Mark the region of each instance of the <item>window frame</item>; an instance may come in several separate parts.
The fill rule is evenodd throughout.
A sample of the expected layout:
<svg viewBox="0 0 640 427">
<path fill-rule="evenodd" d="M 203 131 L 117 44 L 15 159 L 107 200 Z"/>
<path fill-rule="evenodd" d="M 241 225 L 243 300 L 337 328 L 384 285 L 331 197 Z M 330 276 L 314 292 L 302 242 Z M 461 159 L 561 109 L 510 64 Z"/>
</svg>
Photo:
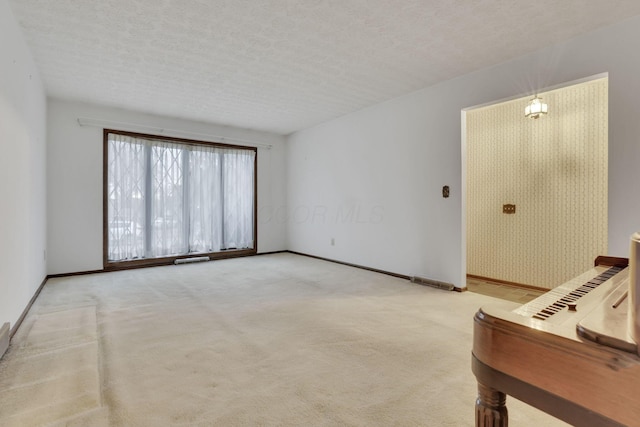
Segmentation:
<svg viewBox="0 0 640 427">
<path fill-rule="evenodd" d="M 258 199 L 258 151 L 257 147 L 196 140 L 190 139 L 117 130 L 104 128 L 103 133 L 103 266 L 104 270 L 116 270 L 173 264 L 175 260 L 194 257 L 207 256 L 211 259 L 220 259 L 256 255 L 258 243 L 258 221 L 257 217 L 258 209 L 257 203 Z M 253 248 L 243 249 L 224 249 L 218 252 L 207 252 L 168 256 L 137 259 L 133 260 L 112 261 L 108 260 L 109 241 L 108 218 L 108 166 L 109 134 L 114 134 L 136 138 L 163 141 L 184 145 L 201 146 L 207 146 L 225 148 L 250 150 L 255 152 L 253 185 L 254 189 L 253 212 Z"/>
</svg>

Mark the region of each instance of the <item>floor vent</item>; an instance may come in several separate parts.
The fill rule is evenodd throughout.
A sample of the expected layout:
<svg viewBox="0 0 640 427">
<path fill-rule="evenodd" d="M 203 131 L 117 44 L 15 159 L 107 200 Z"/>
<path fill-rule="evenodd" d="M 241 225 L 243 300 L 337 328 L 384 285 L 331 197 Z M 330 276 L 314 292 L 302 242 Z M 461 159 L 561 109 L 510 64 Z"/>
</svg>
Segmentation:
<svg viewBox="0 0 640 427">
<path fill-rule="evenodd" d="M 451 291 L 454 290 L 454 285 L 449 283 L 439 281 L 420 277 L 416 276 L 411 276 L 411 282 L 423 285 L 434 287 L 440 289 Z"/>
<path fill-rule="evenodd" d="M 0 359 L 4 355 L 9 346 L 10 338 L 9 336 L 10 332 L 10 324 L 8 323 L 4 323 L 4 324 L 0 329 Z"/>
<path fill-rule="evenodd" d="M 200 257 L 196 257 L 186 258 L 176 259 L 174 262 L 175 265 L 191 263 L 199 262 L 203 262 L 210 261 L 210 258 L 207 256 L 204 256 Z"/>
</svg>

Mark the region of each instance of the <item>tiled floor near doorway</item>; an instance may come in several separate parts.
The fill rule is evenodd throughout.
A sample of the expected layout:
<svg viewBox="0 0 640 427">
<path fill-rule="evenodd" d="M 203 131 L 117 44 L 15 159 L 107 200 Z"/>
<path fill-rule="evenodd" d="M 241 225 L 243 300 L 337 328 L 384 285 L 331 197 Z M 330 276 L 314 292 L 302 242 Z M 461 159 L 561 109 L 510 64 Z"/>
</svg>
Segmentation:
<svg viewBox="0 0 640 427">
<path fill-rule="evenodd" d="M 481 294 L 503 299 L 523 304 L 532 300 L 546 292 L 533 289 L 520 288 L 512 286 L 479 279 L 467 278 L 467 287 L 469 291 Z"/>
</svg>

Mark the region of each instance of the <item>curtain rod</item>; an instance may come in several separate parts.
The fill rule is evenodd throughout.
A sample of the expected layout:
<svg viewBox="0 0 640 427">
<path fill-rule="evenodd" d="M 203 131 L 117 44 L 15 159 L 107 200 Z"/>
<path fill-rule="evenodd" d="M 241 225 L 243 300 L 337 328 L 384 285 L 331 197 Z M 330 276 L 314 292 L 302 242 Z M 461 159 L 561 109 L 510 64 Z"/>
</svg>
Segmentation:
<svg viewBox="0 0 640 427">
<path fill-rule="evenodd" d="M 218 139 L 220 143 L 231 142 L 235 142 L 247 144 L 268 149 L 271 149 L 274 145 L 261 143 L 255 141 L 232 137 L 228 137 L 217 135 L 202 133 L 180 130 L 170 129 L 151 126 L 138 124 L 99 119 L 83 117 L 78 117 L 77 121 L 80 126 L 84 126 L 105 128 L 116 128 L 119 130 L 135 132 L 135 131 L 154 132 L 158 134 L 165 134 L 165 132 L 176 135 L 187 135 L 196 136 L 209 139 Z"/>
</svg>

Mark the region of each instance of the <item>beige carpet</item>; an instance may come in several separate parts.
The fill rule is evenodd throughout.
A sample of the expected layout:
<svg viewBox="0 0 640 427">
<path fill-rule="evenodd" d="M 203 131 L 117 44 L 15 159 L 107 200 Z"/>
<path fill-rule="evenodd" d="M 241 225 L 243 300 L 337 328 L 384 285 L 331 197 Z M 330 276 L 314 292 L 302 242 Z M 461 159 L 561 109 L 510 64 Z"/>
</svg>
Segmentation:
<svg viewBox="0 0 640 427">
<path fill-rule="evenodd" d="M 495 301 L 491 297 L 470 293 L 445 292 L 367 271 L 290 254 L 273 255 L 82 276 L 49 280 L 0 364 L 0 425 L 5 426 L 368 426 L 473 426 L 476 384 L 470 368 L 473 314 L 480 306 Z M 509 397 L 510 426 L 566 425 Z"/>
</svg>

